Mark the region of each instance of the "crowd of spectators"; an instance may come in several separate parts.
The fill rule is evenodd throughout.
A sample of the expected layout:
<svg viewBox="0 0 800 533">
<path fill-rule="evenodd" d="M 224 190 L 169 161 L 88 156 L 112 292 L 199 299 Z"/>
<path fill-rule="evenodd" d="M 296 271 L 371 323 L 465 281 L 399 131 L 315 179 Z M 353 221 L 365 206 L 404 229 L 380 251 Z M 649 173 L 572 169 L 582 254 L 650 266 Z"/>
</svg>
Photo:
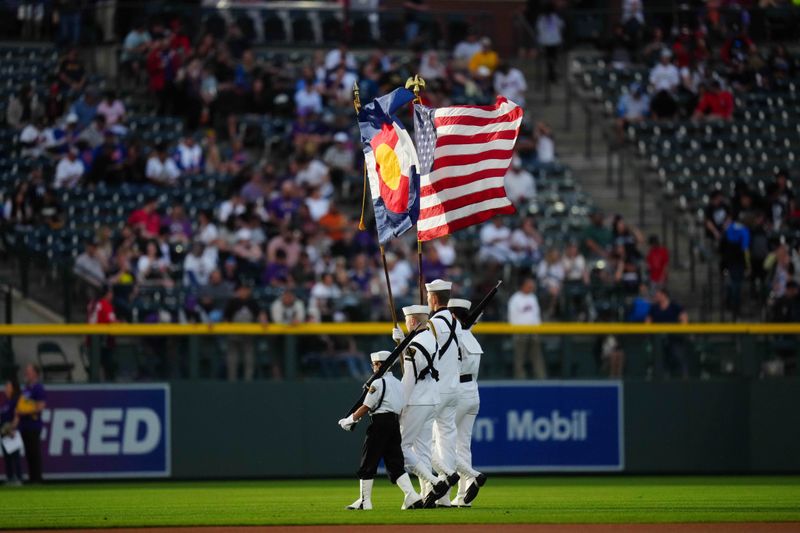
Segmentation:
<svg viewBox="0 0 800 533">
<path fill-rule="evenodd" d="M 647 120 L 714 121 L 725 123 L 734 119 L 736 101 L 751 94 L 778 95 L 788 90 L 800 67 L 799 59 L 783 44 L 760 45 L 749 35 L 752 11 L 738 2 L 726 10 L 686 10 L 673 25 L 645 24 L 645 20 L 658 21 L 657 17 L 650 18 L 638 0 L 627 1 L 622 18 L 605 45 L 610 68 L 623 70 L 645 66 L 650 69 L 643 81 L 633 83 L 622 92 L 617 103 L 617 125 L 620 141 L 624 140 L 627 125 Z M 723 281 L 725 312 L 734 320 L 756 315 L 762 319 L 782 320 L 784 314 L 787 285 L 796 280 L 797 248 L 790 234 L 798 226 L 792 182 L 788 169 L 780 168 L 771 181 L 765 177 L 759 184 L 737 177 L 732 185 L 708 191 L 702 217 L 707 247 L 718 256 L 718 271 Z M 746 308 L 747 295 L 756 306 Z"/>
<path fill-rule="evenodd" d="M 734 93 L 779 91 L 787 87 L 792 76 L 798 72 L 798 60 L 780 43 L 767 48 L 759 47 L 748 35 L 747 18 L 727 20 L 725 24 L 714 24 L 700 16 L 679 21 L 676 25 L 663 27 L 657 24 L 646 26 L 641 4 L 638 0 L 625 3 L 627 7 L 619 24 L 614 27 L 612 35 L 604 44 L 607 59 L 612 68 L 622 70 L 643 64 L 650 69 L 645 80 L 631 84 L 617 101 L 617 116 L 621 132 L 625 125 L 648 119 L 730 120 L 734 112 Z"/>
<path fill-rule="evenodd" d="M 402 84 L 408 75 L 418 72 L 428 81 L 424 97 L 431 105 L 492 102 L 497 92 L 525 106 L 526 78 L 500 58 L 489 39 L 471 32 L 448 54 L 416 47 L 409 55 L 394 56 L 381 49 L 358 57 L 344 42 L 330 49 L 296 57 L 258 54 L 234 20 L 223 29 L 207 28 L 194 37 L 187 34 L 179 17 L 154 18 L 135 22 L 121 43 L 121 95 L 104 82 L 95 82 L 77 48 L 65 47 L 44 99 L 40 87 L 25 87 L 9 101 L 5 122 L 19 132 L 20 153 L 39 162 L 28 179 L 21 179 L 3 204 L 3 220 L 16 225 L 37 225 L 54 212 L 53 230 L 63 226 L 66 216 L 60 194 L 133 185 L 147 192 L 120 225 L 95 225 L 94 235 L 83 242 L 73 270 L 98 290 L 97 302 L 110 286 L 116 319 L 127 321 L 220 321 L 226 319 L 226 306 L 240 286 L 252 286 L 255 315 L 277 322 L 334 321 L 386 318 L 385 289 L 374 231 L 357 231 L 356 198 L 360 198 L 361 162 L 352 112 L 352 85 L 358 81 L 363 102 Z M 409 237 L 387 246 L 387 259 L 395 296 L 400 304 L 415 298 L 417 281 L 416 243 Z M 426 279 L 461 275 L 454 240 L 444 238 L 425 246 L 423 269 Z M 211 209 L 199 209 L 169 195 L 170 191 L 189 189 L 206 176 L 225 176 L 229 186 Z M 179 116 L 182 126 L 178 140 L 142 138 L 134 126 L 142 107 L 155 110 L 159 116 Z M 556 154 L 548 126 L 524 124 L 525 161 L 553 162 Z M 514 234 L 514 250 L 533 265 L 538 246 L 535 227 L 526 221 Z M 180 310 L 157 310 L 137 304 L 147 294 L 182 293 Z M 531 199 L 536 193 L 530 172 L 522 180 L 515 199 Z M 266 150 L 262 124 L 283 128 Z M 139 102 L 138 111 L 127 110 L 130 101 Z"/>
</svg>

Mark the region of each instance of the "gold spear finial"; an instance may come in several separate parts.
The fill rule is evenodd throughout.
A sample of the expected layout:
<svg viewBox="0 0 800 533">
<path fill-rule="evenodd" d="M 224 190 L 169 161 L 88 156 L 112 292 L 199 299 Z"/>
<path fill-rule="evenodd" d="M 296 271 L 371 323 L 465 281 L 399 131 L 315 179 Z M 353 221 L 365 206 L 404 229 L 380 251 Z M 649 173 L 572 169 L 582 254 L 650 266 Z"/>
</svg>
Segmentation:
<svg viewBox="0 0 800 533">
<path fill-rule="evenodd" d="M 405 89 L 412 89 L 415 96 L 415 103 L 420 103 L 419 93 L 421 89 L 425 90 L 426 83 L 424 79 L 417 74 L 417 75 L 408 78 L 405 85 Z"/>
<path fill-rule="evenodd" d="M 353 104 L 357 115 L 360 111 L 361 107 L 359 87 L 357 82 L 354 82 L 352 90 L 353 96 Z"/>
</svg>

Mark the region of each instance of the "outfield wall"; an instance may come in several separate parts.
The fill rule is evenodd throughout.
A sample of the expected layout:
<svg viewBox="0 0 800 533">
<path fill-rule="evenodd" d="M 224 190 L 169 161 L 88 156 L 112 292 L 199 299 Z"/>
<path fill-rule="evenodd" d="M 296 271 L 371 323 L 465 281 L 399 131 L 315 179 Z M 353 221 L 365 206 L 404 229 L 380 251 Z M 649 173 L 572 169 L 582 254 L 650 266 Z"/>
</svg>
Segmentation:
<svg viewBox="0 0 800 533">
<path fill-rule="evenodd" d="M 294 476 L 351 476 L 357 468 L 364 428 L 362 423 L 355 433 L 345 433 L 335 424 L 353 402 L 357 392 L 352 383 L 320 382 L 265 384 L 176 383 L 172 385 L 172 475 L 180 478 Z M 652 382 L 626 381 L 623 387 L 624 473 L 683 473 L 800 472 L 800 380 L 777 380 L 748 382 L 728 381 Z M 539 468 L 535 470 L 617 470 L 612 468 Z M 591 440 L 593 412 L 589 405 L 589 436 Z M 571 442 L 554 443 L 567 448 Z M 484 404 L 483 412 L 493 409 Z M 528 463 L 537 463 L 535 456 Z"/>
<path fill-rule="evenodd" d="M 759 381 L 740 380 L 671 382 L 605 381 L 481 382 L 482 405 L 473 436 L 473 455 L 476 466 L 488 472 L 752 473 L 799 473 L 800 463 L 800 379 Z M 366 424 L 361 423 L 354 433 L 341 431 L 337 423 L 357 396 L 358 384 L 348 381 L 310 381 L 274 383 L 175 382 L 170 384 L 86 385 L 49 386 L 48 407 L 44 414 L 43 450 L 46 479 L 172 477 L 179 479 L 354 476 Z"/>
</svg>

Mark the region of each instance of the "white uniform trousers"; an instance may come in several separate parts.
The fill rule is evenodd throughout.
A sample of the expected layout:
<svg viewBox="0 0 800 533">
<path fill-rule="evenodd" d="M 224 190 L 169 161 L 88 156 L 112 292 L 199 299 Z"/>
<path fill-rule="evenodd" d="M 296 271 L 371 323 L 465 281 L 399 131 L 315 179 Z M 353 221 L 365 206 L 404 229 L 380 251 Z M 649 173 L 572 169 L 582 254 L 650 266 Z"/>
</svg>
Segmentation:
<svg viewBox="0 0 800 533">
<path fill-rule="evenodd" d="M 457 471 L 460 476 L 457 496 L 462 502 L 470 482 L 470 478 L 475 478 L 480 473 L 472 468 L 471 441 L 474 423 L 480 407 L 480 400 L 477 391 L 467 396 L 459 396 L 456 412 L 457 438 Z"/>
<path fill-rule="evenodd" d="M 411 473 L 416 473 L 419 468 L 429 473 L 431 472 L 431 425 L 433 420 L 435 405 L 406 405 L 402 411 L 400 418 L 400 428 L 402 440 L 402 448 L 406 470 Z"/>
<path fill-rule="evenodd" d="M 436 407 L 434 418 L 433 431 L 434 451 L 433 466 L 440 475 L 452 475 L 456 470 L 456 448 L 457 442 L 456 411 L 458 404 L 458 393 L 444 394 L 440 393 L 440 402 Z"/>
</svg>

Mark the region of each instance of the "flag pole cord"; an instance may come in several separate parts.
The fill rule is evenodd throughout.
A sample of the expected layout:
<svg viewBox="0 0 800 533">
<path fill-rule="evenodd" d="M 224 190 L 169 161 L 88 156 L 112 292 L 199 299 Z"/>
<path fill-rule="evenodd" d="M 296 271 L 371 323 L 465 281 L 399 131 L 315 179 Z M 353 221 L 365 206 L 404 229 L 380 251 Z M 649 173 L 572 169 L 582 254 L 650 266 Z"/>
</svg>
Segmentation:
<svg viewBox="0 0 800 533">
<path fill-rule="evenodd" d="M 397 316 L 386 258 L 384 246 L 380 244 L 380 252 L 387 288 L 388 300 L 391 316 L 395 327 L 398 327 Z M 363 232 L 366 228 L 364 223 L 364 219 L 366 207 L 367 181 L 367 163 L 365 158 L 364 162 L 363 181 L 362 206 L 358 229 Z M 361 106 L 359 88 L 357 82 L 353 85 L 352 91 L 353 95 L 353 104 L 357 115 L 361 111 Z"/>
<path fill-rule="evenodd" d="M 412 89 L 414 94 L 414 104 L 421 104 L 420 90 L 425 88 L 426 84 L 425 80 L 417 74 L 413 77 L 409 77 L 405 85 L 406 89 Z M 422 266 L 422 242 L 418 237 L 417 242 L 418 268 L 419 276 L 418 282 L 419 286 L 419 291 L 420 305 L 425 305 L 424 288 L 424 276 Z"/>
<path fill-rule="evenodd" d="M 366 228 L 364 221 L 366 206 L 367 182 L 367 173 L 366 160 L 364 161 L 363 176 L 363 183 L 362 202 L 360 218 L 358 228 L 360 231 L 364 231 Z"/>
</svg>

